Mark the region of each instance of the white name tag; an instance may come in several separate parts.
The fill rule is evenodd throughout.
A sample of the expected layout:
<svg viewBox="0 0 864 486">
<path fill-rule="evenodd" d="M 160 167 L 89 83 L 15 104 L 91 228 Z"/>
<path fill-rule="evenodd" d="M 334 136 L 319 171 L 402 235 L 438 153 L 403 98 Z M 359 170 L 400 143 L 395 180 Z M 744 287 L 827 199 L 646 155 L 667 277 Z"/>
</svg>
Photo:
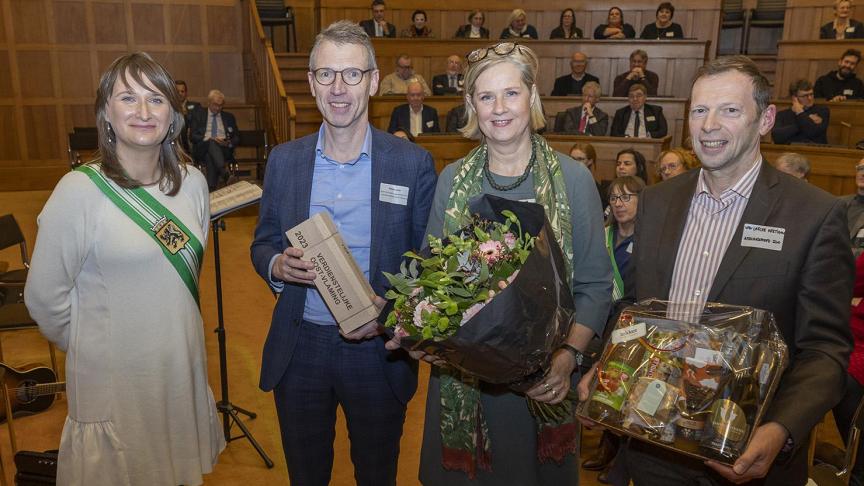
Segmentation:
<svg viewBox="0 0 864 486">
<path fill-rule="evenodd" d="M 426 126 L 429 128 L 433 127 L 434 123 L 434 121 L 430 121 L 432 120 L 426 122 Z"/>
<path fill-rule="evenodd" d="M 613 330 L 611 337 L 612 344 L 618 344 L 622 343 L 645 336 L 647 333 L 646 323 L 642 322 L 624 328 Z"/>
<path fill-rule="evenodd" d="M 626 252 L 632 254 L 633 250 L 633 242 L 631 241 L 628 245 L 626 249 Z"/>
<path fill-rule="evenodd" d="M 864 238 L 864 228 L 861 228 L 856 235 L 856 238 Z"/>
<path fill-rule="evenodd" d="M 665 36 L 668 37 L 674 37 L 674 32 L 670 31 L 669 31 L 665 33 Z"/>
<path fill-rule="evenodd" d="M 777 251 L 781 251 L 785 234 L 785 228 L 765 226 L 750 224 L 745 224 L 743 231 L 741 245 L 747 247 L 751 247 Z"/>
<path fill-rule="evenodd" d="M 845 89 L 844 88 L 843 93 L 845 96 L 849 96 L 853 95 L 854 91 L 851 89 Z"/>
<path fill-rule="evenodd" d="M 646 121 L 651 122 L 652 122 L 656 120 L 655 116 L 646 116 L 645 119 Z"/>
<path fill-rule="evenodd" d="M 592 116 L 588 118 L 588 123 L 591 124 L 597 123 L 597 119 L 593 116 Z"/>
<path fill-rule="evenodd" d="M 406 206 L 409 193 L 409 188 L 404 186 L 394 185 L 385 183 L 381 183 L 380 186 L 379 201 Z"/>
<path fill-rule="evenodd" d="M 845 30 L 845 32 L 850 33 L 854 33 L 855 31 L 855 27 L 847 27 Z"/>
</svg>

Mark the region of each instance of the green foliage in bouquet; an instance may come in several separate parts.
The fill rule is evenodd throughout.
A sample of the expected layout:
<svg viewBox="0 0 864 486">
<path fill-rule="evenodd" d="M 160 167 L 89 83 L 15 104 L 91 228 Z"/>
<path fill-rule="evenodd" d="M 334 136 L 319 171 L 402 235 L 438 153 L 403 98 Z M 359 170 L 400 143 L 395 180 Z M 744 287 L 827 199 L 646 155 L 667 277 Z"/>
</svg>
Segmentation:
<svg viewBox="0 0 864 486">
<path fill-rule="evenodd" d="M 536 237 L 523 233 L 518 217 L 510 211 L 503 211 L 502 215 L 507 218 L 503 223 L 485 220 L 475 216 L 459 235 L 450 235 L 445 239 L 429 236 L 430 257 L 424 257 L 414 252 L 405 252 L 410 263 L 403 262 L 399 274 L 383 273 L 393 287 L 386 294 L 386 298 L 394 301 L 394 306 L 386 321 L 386 327 L 392 327 L 398 335 L 427 339 L 434 338 L 443 339 L 452 335 L 484 306 L 492 291 L 502 288 L 501 282 L 511 283 L 533 248 Z"/>
</svg>

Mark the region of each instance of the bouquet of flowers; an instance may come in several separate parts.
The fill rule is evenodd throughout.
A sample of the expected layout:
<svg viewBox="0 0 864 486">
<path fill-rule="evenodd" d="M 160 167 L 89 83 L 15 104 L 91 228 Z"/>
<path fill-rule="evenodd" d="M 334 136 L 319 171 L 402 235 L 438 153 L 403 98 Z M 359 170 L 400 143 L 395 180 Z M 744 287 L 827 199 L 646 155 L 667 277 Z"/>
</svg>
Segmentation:
<svg viewBox="0 0 864 486">
<path fill-rule="evenodd" d="M 472 219 L 459 231 L 442 239 L 429 236 L 429 247 L 420 253 L 408 252 L 399 274 L 385 274 L 392 285 L 386 296 L 390 301 L 382 314 L 387 331 L 399 336 L 402 346 L 410 350 L 421 350 L 489 383 L 507 384 L 516 391 L 525 391 L 541 379 L 551 360 L 551 356 L 569 332 L 573 310 L 572 296 L 565 276 L 567 271 L 563 255 L 556 242 L 542 206 L 485 195 L 471 204 Z"/>
</svg>

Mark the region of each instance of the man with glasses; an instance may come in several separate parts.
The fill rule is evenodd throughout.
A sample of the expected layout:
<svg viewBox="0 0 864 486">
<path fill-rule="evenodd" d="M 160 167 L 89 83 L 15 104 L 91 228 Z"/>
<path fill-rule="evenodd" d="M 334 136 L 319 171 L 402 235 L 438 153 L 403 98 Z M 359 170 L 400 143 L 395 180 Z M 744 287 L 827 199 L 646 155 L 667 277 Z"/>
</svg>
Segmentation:
<svg viewBox="0 0 864 486">
<path fill-rule="evenodd" d="M 635 84 L 640 84 L 646 87 L 646 94 L 652 96 L 658 96 L 659 76 L 654 72 L 647 70 L 648 57 L 647 52 L 641 49 L 637 49 L 631 53 L 629 60 L 630 70 L 617 76 L 613 82 L 613 96 L 618 97 L 623 97 L 627 96 L 631 87 Z"/>
<path fill-rule="evenodd" d="M 596 106 L 601 96 L 601 87 L 599 83 L 594 81 L 588 81 L 582 89 L 582 103 L 557 114 L 555 127 L 557 132 L 564 133 L 597 136 L 606 136 L 609 124 L 609 116 L 602 110 Z"/>
<path fill-rule="evenodd" d="M 628 105 L 616 111 L 613 120 L 610 135 L 620 137 L 647 138 L 664 138 L 667 134 L 667 123 L 661 106 L 646 104 L 647 96 L 647 88 L 640 84 L 635 84 L 630 87 L 628 95 Z"/>
<path fill-rule="evenodd" d="M 812 84 L 807 79 L 800 79 L 791 83 L 789 88 L 792 104 L 790 108 L 778 112 L 775 125 L 772 131 L 773 143 L 780 144 L 801 143 L 828 144 L 827 133 L 830 114 L 828 106 L 819 106 L 814 103 L 814 92 Z"/>
<path fill-rule="evenodd" d="M 421 84 L 425 96 L 431 96 L 432 92 L 423 77 L 413 72 L 411 57 L 407 54 L 401 54 L 397 59 L 395 72 L 388 74 L 381 82 L 379 95 L 406 94 L 409 82 L 417 82 Z"/>
<path fill-rule="evenodd" d="M 387 352 L 377 322 L 373 321 L 346 336 L 342 334 L 314 284 L 314 266 L 301 249 L 289 246 L 284 232 L 317 213 L 329 213 L 361 271 L 377 294 L 376 303 L 383 306 L 386 281 L 382 272 L 398 273 L 403 252 L 422 246 L 436 180 L 432 157 L 426 150 L 373 128 L 368 119 L 369 96 L 377 90 L 379 78 L 374 49 L 367 34 L 355 22 L 338 21 L 319 33 L 310 54 L 308 82 L 324 121 L 317 133 L 277 146 L 269 156 L 258 222 L 250 252 L 255 269 L 278 297 L 263 352 L 260 389 L 273 392 L 291 484 L 326 486 L 331 479 L 337 405 L 341 405 L 349 432 L 356 484 L 364 486 L 395 485 L 399 447 L 406 406 L 417 388 L 416 363 L 402 351 Z"/>
<path fill-rule="evenodd" d="M 584 53 L 578 52 L 574 52 L 571 57 L 570 65 L 571 67 L 571 73 L 560 77 L 555 80 L 554 88 L 551 93 L 552 96 L 559 96 L 582 95 L 584 86 L 590 82 L 599 83 L 599 78 L 587 72 L 588 58 Z"/>
<path fill-rule="evenodd" d="M 206 168 L 206 178 L 210 192 L 214 191 L 221 184 L 227 181 L 226 162 L 233 161 L 234 149 L 239 142 L 239 133 L 235 116 L 228 112 L 223 111 L 225 96 L 221 91 L 213 89 L 208 93 L 208 110 L 197 109 L 192 112 L 190 127 L 190 140 L 193 146 L 193 157 L 196 163 Z"/>
</svg>

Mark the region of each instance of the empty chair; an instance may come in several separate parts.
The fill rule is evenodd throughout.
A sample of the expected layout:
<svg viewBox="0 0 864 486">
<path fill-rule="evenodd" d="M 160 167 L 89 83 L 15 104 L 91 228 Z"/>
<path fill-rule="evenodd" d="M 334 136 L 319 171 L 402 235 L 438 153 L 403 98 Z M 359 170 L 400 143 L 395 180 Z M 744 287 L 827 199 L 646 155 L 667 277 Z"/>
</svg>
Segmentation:
<svg viewBox="0 0 864 486">
<path fill-rule="evenodd" d="M 241 174 L 241 165 L 251 164 L 255 163 L 255 177 L 259 180 L 263 178 L 263 172 L 269 152 L 269 146 L 267 134 L 265 130 L 257 129 L 259 130 L 238 130 L 239 140 L 238 149 L 247 148 L 255 151 L 254 156 L 242 157 L 238 157 L 236 150 L 234 159 L 230 165 L 231 175 L 237 177 L 246 174 Z"/>
<path fill-rule="evenodd" d="M 750 42 L 751 32 L 753 28 L 782 29 L 784 25 L 786 0 L 758 0 L 756 8 L 751 11 L 749 20 L 747 22 L 744 44 L 745 53 L 750 52 Z"/>
<path fill-rule="evenodd" d="M 94 127 L 74 127 L 72 133 L 68 134 L 68 152 L 70 165 L 73 169 L 87 160 L 81 160 L 90 156 L 98 149 L 98 134 Z M 82 128 L 94 128 L 91 130 Z"/>
<path fill-rule="evenodd" d="M 285 5 L 283 0 L 257 0 L 257 9 L 260 20 L 263 27 L 269 27 L 271 42 L 275 39 L 274 34 L 274 28 L 277 26 L 286 26 L 286 52 L 296 51 L 297 46 L 295 20 L 293 8 Z"/>
<path fill-rule="evenodd" d="M 12 214 L 7 214 L 0 217 L 0 250 L 10 248 L 17 245 L 19 247 L 21 259 L 22 267 L 15 267 L 0 273 L 0 302 L 23 302 L 23 288 L 26 281 L 30 262 L 25 239 L 19 225 Z"/>
</svg>

